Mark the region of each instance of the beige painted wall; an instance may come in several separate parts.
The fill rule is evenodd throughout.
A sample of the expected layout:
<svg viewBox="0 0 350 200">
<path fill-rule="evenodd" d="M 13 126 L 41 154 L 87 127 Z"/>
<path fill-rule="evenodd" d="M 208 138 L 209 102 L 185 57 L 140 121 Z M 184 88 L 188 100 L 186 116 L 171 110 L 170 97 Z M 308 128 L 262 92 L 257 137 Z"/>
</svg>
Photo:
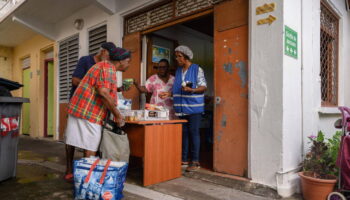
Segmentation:
<svg viewBox="0 0 350 200">
<path fill-rule="evenodd" d="M 0 77 L 3 78 L 12 80 L 12 68 L 13 52 L 13 48 L 9 47 L 6 47 L 0 46 Z"/>
<path fill-rule="evenodd" d="M 45 52 L 52 50 L 54 50 L 54 57 L 58 57 L 54 47 L 55 43 L 52 41 L 40 35 L 37 35 L 15 47 L 13 51 L 13 80 L 22 83 L 22 59 L 30 56 L 30 70 L 31 74 L 30 99 L 30 135 L 33 137 L 44 137 L 44 91 L 45 87 L 44 82 L 44 70 Z M 57 130 L 56 118 L 57 108 L 57 92 L 54 92 L 55 105 L 54 112 L 54 130 Z M 54 59 L 55 77 L 54 75 L 55 88 L 57 88 L 56 81 L 57 83 L 57 63 Z M 22 91 L 21 89 L 14 92 L 14 95 L 18 96 L 22 96 Z"/>
</svg>

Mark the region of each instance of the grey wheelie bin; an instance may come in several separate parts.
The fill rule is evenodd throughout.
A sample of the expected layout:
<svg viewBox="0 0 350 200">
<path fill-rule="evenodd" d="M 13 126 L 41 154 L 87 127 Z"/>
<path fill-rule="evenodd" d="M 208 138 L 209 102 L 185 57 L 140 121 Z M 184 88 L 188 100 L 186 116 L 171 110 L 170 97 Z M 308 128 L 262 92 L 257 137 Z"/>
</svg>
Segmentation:
<svg viewBox="0 0 350 200">
<path fill-rule="evenodd" d="M 0 182 L 15 176 L 16 175 L 17 157 L 17 149 L 19 137 L 20 126 L 21 112 L 21 108 L 23 103 L 29 103 L 29 98 L 13 97 L 9 91 L 12 90 L 17 89 L 23 85 L 17 84 L 16 86 L 16 82 L 5 80 L 0 78 L 0 178 Z M 6 95 L 2 97 L 1 95 Z"/>
</svg>

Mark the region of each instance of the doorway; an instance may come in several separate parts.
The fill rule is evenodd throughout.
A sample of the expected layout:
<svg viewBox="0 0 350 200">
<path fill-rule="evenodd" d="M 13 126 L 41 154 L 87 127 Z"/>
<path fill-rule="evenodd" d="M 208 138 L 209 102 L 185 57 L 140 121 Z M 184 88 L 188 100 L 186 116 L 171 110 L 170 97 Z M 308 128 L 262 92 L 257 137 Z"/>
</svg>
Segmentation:
<svg viewBox="0 0 350 200">
<path fill-rule="evenodd" d="M 200 162 L 203 167 L 214 171 L 238 176 L 247 177 L 248 160 L 248 49 L 248 1 L 223 1 L 206 10 L 180 18 L 176 18 L 166 23 L 131 32 L 123 37 L 123 46 L 131 50 L 134 54 L 131 65 L 136 71 L 125 73 L 126 77 L 134 78 L 139 82 L 150 76 L 145 72 L 150 72 L 155 64 L 150 61 L 150 49 L 154 45 L 164 49 L 172 49 L 171 44 L 176 44 L 189 46 L 194 54 L 193 62 L 202 66 L 208 83 L 208 89 L 205 95 L 206 110 L 201 125 L 201 149 Z M 129 92 L 130 98 L 138 98 L 136 93 Z M 171 54 L 170 61 L 174 61 Z M 173 62 L 172 67 L 176 69 Z M 142 66 L 141 71 L 138 66 Z"/>
<path fill-rule="evenodd" d="M 205 112 L 203 113 L 200 128 L 200 136 L 201 140 L 200 149 L 200 160 L 201 167 L 212 170 L 213 168 L 213 135 L 214 101 L 214 68 L 213 35 L 214 31 L 213 26 L 214 21 L 212 13 L 207 15 L 159 30 L 146 34 L 147 40 L 147 56 L 146 79 L 157 72 L 153 68 L 158 65 L 158 61 L 163 58 L 169 60 L 170 66 L 170 72 L 174 77 L 177 65 L 174 55 L 175 54 L 174 49 L 179 45 L 185 45 L 191 48 L 194 54 L 192 62 L 199 65 L 203 69 L 207 84 L 207 90 L 205 93 Z"/>
<path fill-rule="evenodd" d="M 53 59 L 48 59 L 46 60 L 45 61 L 45 82 L 44 103 L 44 137 L 53 137 L 54 135 L 53 117 L 54 105 L 54 66 Z"/>
</svg>

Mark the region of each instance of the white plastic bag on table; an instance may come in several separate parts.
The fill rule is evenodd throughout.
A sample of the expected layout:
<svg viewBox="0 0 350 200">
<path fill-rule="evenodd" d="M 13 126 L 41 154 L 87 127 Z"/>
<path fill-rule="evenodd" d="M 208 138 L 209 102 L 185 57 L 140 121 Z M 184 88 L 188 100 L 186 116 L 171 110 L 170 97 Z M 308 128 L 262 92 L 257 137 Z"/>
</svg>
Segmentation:
<svg viewBox="0 0 350 200">
<path fill-rule="evenodd" d="M 132 100 L 130 99 L 123 98 L 125 97 L 121 94 L 123 93 L 118 93 L 118 103 L 117 108 L 120 110 L 131 110 Z"/>
</svg>

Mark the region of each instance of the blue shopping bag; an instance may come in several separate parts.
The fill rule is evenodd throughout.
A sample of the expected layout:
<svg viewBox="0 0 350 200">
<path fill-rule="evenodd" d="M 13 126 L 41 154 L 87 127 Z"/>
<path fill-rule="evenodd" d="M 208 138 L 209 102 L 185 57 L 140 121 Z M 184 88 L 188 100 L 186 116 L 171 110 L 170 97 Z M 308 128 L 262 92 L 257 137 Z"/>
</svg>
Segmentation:
<svg viewBox="0 0 350 200">
<path fill-rule="evenodd" d="M 76 200 L 80 199 L 95 200 L 119 200 L 123 198 L 122 192 L 124 185 L 128 164 L 124 162 L 116 162 L 109 160 L 102 160 L 95 158 L 85 158 L 78 160 L 74 161 L 74 194 Z"/>
</svg>

